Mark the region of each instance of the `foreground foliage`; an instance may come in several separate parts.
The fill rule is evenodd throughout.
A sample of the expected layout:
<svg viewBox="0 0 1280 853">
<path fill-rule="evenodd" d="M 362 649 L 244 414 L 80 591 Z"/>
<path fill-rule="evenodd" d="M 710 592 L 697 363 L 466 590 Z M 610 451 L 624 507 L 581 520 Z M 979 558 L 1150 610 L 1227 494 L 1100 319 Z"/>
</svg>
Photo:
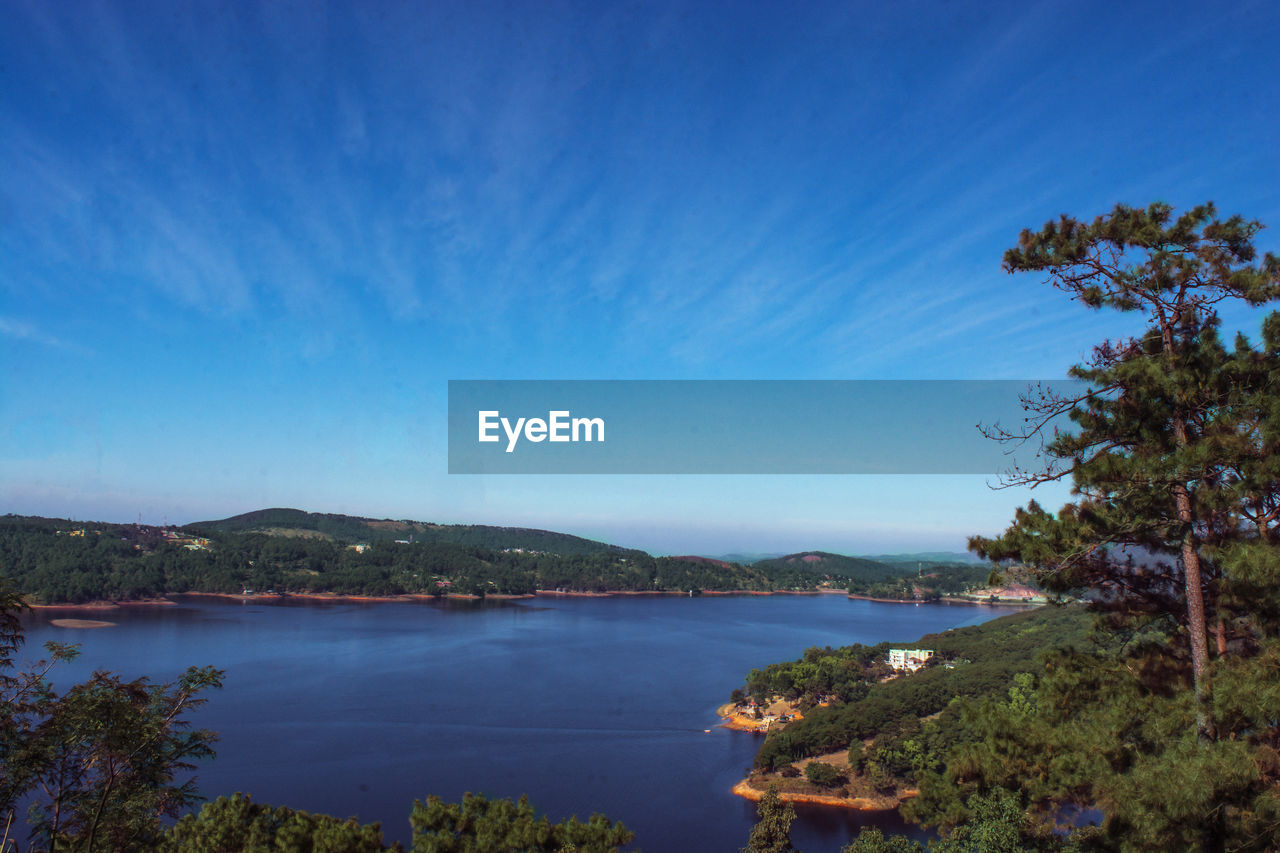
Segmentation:
<svg viewBox="0 0 1280 853">
<path fill-rule="evenodd" d="M 747 846 L 742 849 L 742 853 L 787 853 L 794 850 L 790 840 L 790 827 L 795 818 L 795 811 L 792 805 L 781 801 L 776 786 L 770 786 L 757 805 L 758 820 L 751 830 Z"/>
<path fill-rule="evenodd" d="M 566 850 L 582 853 L 614 853 L 633 839 L 634 833 L 598 814 L 586 822 L 572 818 L 553 824 L 546 816 L 539 817 L 525 797 L 516 802 L 467 793 L 461 803 L 446 803 L 434 796 L 413 805 L 410 820 L 413 830 L 411 853 L 480 853 L 485 850 L 514 853 L 559 853 Z M 281 807 L 253 803 L 250 798 L 239 793 L 206 804 L 200 812 L 180 819 L 159 847 L 160 853 L 374 853 L 403 850 L 400 844 L 385 845 L 380 826 Z"/>
<path fill-rule="evenodd" d="M 159 853 L 377 853 L 389 849 L 384 845 L 381 829 L 377 824 L 361 825 L 353 819 L 342 820 L 326 815 L 255 803 L 246 795 L 237 793 L 205 804 L 198 813 L 183 816 L 167 834 L 158 848 Z"/>
<path fill-rule="evenodd" d="M 544 816 L 539 818 L 525 796 L 515 803 L 507 799 L 490 800 L 480 795 L 467 794 L 461 804 L 447 803 L 432 795 L 425 803 L 415 802 L 410 819 L 413 830 L 413 853 L 482 853 L 486 851 L 511 851 L 517 853 L 551 853 L 568 850 L 584 853 L 613 853 L 633 840 L 634 834 L 620 822 L 612 822 L 603 815 L 595 814 L 585 823 L 575 817 L 553 824 Z"/>
<path fill-rule="evenodd" d="M 968 803 L 970 817 L 966 823 L 954 828 L 947 836 L 926 846 L 900 836 L 885 837 L 879 829 L 865 829 L 848 845 L 842 848 L 842 853 L 1033 853 L 1037 851 L 1061 851 L 1067 853 L 1078 850 L 1073 841 L 1049 832 L 1039 831 L 1028 820 L 1018 799 L 1007 791 L 997 790 L 985 796 L 971 798 Z"/>
<path fill-rule="evenodd" d="M 191 668 L 174 683 L 154 685 L 145 678 L 127 682 L 106 672 L 95 672 L 89 680 L 58 694 L 45 677 L 55 664 L 75 657 L 76 647 L 50 643 L 47 648 L 51 658 L 20 669 L 14 659 L 24 640 L 18 616 L 22 602 L 9 592 L 0 594 L 0 813 L 11 822 L 17 809 L 26 804 L 30 833 L 28 850 L 136 850 L 153 848 L 160 838 L 163 819 L 176 817 L 199 800 L 192 779 L 178 780 L 198 759 L 212 755 L 213 732 L 191 728 L 185 716 L 204 701 L 200 693 L 221 685 L 221 673 L 211 668 Z"/>
</svg>

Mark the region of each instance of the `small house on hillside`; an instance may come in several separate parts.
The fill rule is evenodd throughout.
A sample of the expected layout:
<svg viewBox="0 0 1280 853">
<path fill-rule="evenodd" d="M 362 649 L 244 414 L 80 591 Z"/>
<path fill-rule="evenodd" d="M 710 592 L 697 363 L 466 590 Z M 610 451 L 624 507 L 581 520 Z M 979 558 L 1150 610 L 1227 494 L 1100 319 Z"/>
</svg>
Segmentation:
<svg viewBox="0 0 1280 853">
<path fill-rule="evenodd" d="M 889 649 L 888 663 L 893 669 L 901 671 L 914 671 L 924 666 L 925 662 L 934 656 L 934 651 L 927 649 Z"/>
</svg>

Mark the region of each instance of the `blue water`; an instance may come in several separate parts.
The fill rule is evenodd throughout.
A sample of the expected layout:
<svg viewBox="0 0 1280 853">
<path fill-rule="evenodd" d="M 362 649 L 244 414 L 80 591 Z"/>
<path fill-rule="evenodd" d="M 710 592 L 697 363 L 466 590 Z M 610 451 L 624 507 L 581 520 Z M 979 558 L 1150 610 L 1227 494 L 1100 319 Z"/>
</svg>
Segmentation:
<svg viewBox="0 0 1280 853">
<path fill-rule="evenodd" d="M 126 675 L 171 679 L 193 664 L 226 669 L 225 684 L 195 716 L 195 723 L 221 732 L 216 759 L 199 766 L 199 789 L 208 797 L 245 790 L 259 801 L 381 822 L 388 839 L 408 840 L 410 803 L 431 793 L 453 801 L 469 790 L 514 798 L 524 793 L 554 820 L 600 811 L 637 832 L 636 846 L 648 851 L 735 851 L 744 845 L 755 817 L 754 805 L 728 793 L 753 761 L 759 737 L 718 728 L 714 712 L 751 668 L 798 657 L 809 646 L 913 640 L 925 633 L 1000 616 L 998 608 L 884 604 L 827 596 L 553 599 L 482 603 L 272 605 L 187 599 L 174 607 L 131 608 L 100 616 L 118 625 L 95 631 L 52 627 L 50 611 L 28 617 L 28 658 L 48 639 L 83 643 L 83 656 L 59 670 L 57 681 L 65 686 L 102 667 Z M 905 827 L 895 814 L 868 816 L 842 810 L 804 808 L 792 829 L 793 842 L 807 853 L 839 850 L 865 822 L 901 832 Z"/>
</svg>

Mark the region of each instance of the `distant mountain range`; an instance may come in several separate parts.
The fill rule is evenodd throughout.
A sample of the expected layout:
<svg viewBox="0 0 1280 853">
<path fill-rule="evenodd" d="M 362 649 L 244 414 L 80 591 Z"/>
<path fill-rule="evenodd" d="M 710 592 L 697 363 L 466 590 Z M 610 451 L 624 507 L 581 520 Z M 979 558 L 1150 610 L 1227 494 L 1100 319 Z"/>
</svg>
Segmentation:
<svg viewBox="0 0 1280 853">
<path fill-rule="evenodd" d="M 712 558 L 727 562 L 748 565 L 764 560 L 779 558 L 787 555 L 783 552 L 748 552 L 744 553 L 731 553 L 716 556 Z"/>
<path fill-rule="evenodd" d="M 502 550 L 536 551 L 565 555 L 608 553 L 623 555 L 643 552 L 568 534 L 538 529 L 479 525 L 446 525 L 410 520 L 377 519 L 328 513 L 313 513 L 291 508 L 272 508 L 250 512 L 224 519 L 198 522 L 184 526 L 189 532 L 260 532 L 268 535 L 322 538 L 345 543 L 370 543 L 382 541 L 409 540 L 419 543 L 446 543 Z"/>
</svg>

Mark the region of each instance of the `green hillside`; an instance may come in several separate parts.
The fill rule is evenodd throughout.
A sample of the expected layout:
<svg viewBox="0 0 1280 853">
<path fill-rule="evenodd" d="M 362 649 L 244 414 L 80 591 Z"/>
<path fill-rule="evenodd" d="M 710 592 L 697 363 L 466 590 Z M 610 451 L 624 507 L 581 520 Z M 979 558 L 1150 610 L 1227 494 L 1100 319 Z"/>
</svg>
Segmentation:
<svg viewBox="0 0 1280 853">
<path fill-rule="evenodd" d="M 834 697 L 829 707 L 811 707 L 804 718 L 770 734 L 756 756 L 755 766 L 769 769 L 806 757 L 846 748 L 853 742 L 876 737 L 874 754 L 883 748 L 885 769 L 905 783 L 914 783 L 921 767 L 940 768 L 947 750 L 961 740 L 975 736 L 961 724 L 963 705 L 951 703 L 956 697 L 972 700 L 1006 697 L 1018 673 L 1038 671 L 1037 658 L 1051 649 L 1066 646 L 1087 646 L 1092 617 L 1081 607 L 1067 606 L 1024 611 L 977 625 L 926 635 L 908 642 L 808 650 L 801 660 L 771 665 L 748 673 L 744 692 L 761 698 L 776 694 L 812 705 L 822 696 Z M 930 649 L 936 654 L 932 664 L 911 675 L 885 680 L 887 670 L 882 662 L 891 646 Z M 924 751 L 915 770 L 898 754 L 912 738 Z"/>
<path fill-rule="evenodd" d="M 361 542 L 371 543 L 410 539 L 416 543 L 444 543 L 498 550 L 517 549 L 565 555 L 604 553 L 623 555 L 642 553 L 636 550 L 562 533 L 538 529 L 476 525 L 444 525 L 408 520 L 376 519 L 328 513 L 312 513 L 290 508 L 274 508 L 250 512 L 220 520 L 196 522 L 185 527 L 191 533 L 229 533 L 252 532 L 286 536 L 309 532 L 345 544 Z"/>
<path fill-rule="evenodd" d="M 31 597 L 35 603 L 79 603 L 97 600 L 135 600 L 182 592 L 241 593 L 246 590 L 301 594 L 324 593 L 390 596 L 409 594 L 523 595 L 542 590 L 589 592 L 643 591 L 649 592 L 814 590 L 824 581 L 823 576 L 790 565 L 763 569 L 694 557 L 660 557 L 548 531 L 480 526 L 443 526 L 308 514 L 293 510 L 274 510 L 226 521 L 212 522 L 180 529 L 7 515 L 0 517 L 0 587 Z"/>
<path fill-rule="evenodd" d="M 840 579 L 868 582 L 900 577 L 907 573 L 909 567 L 902 565 L 892 565 L 868 559 L 818 551 L 807 551 L 759 561 L 753 564 L 754 568 L 767 572 L 775 570 L 798 571 Z"/>
</svg>

